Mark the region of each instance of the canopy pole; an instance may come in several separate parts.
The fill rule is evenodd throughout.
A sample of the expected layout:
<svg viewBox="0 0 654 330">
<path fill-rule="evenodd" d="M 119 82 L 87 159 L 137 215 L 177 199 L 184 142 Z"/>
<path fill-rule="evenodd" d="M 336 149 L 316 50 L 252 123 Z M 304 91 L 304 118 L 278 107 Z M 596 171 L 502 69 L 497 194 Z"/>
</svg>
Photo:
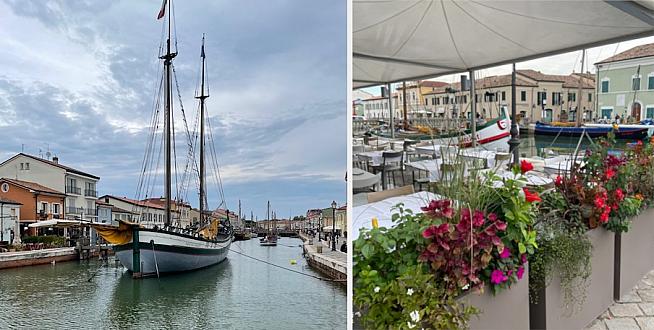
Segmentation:
<svg viewBox="0 0 654 330">
<path fill-rule="evenodd" d="M 388 106 L 390 114 L 390 122 L 391 138 L 394 139 L 395 137 L 394 126 L 393 113 L 392 102 L 392 98 L 391 83 L 387 83 L 388 95 Z"/>
<path fill-rule="evenodd" d="M 519 147 L 520 143 L 519 136 L 519 132 L 516 117 L 517 119 L 516 108 L 516 73 L 515 62 L 512 65 L 511 90 L 511 127 L 510 131 L 511 137 L 508 143 L 510 149 L 513 154 L 513 162 L 514 166 L 519 164 Z"/>
<path fill-rule="evenodd" d="M 469 70 L 470 84 L 470 88 L 471 110 L 471 119 L 470 117 L 471 125 L 471 136 L 472 148 L 476 147 L 476 113 L 477 115 L 476 108 L 476 100 L 475 96 L 476 94 L 475 83 L 474 70 Z"/>
<path fill-rule="evenodd" d="M 403 84 L 403 121 L 404 119 L 403 128 L 404 130 L 408 130 L 407 113 L 407 108 L 406 89 L 406 81 L 404 81 Z M 418 89 L 419 91 L 419 86 Z"/>
</svg>

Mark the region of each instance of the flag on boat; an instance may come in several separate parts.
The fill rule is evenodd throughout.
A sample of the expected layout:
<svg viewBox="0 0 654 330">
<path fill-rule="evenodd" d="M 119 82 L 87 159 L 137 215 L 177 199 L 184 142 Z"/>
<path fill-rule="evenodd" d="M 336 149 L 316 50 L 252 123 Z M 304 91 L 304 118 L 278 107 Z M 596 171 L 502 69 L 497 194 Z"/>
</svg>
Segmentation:
<svg viewBox="0 0 654 330">
<path fill-rule="evenodd" d="M 162 6 L 158 14 L 157 18 L 158 20 L 165 16 L 165 9 L 167 1 L 168 0 L 163 0 Z"/>
</svg>

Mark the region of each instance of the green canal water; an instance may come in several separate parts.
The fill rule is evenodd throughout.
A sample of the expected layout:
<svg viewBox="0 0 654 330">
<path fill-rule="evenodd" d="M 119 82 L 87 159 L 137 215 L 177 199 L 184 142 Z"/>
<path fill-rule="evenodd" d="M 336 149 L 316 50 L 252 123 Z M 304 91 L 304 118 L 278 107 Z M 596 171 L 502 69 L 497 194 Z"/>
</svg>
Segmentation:
<svg viewBox="0 0 654 330">
<path fill-rule="evenodd" d="M 579 139 L 578 137 L 560 136 L 556 138 L 552 136 L 539 136 L 523 134 L 520 139 L 520 154 L 524 157 L 530 157 L 537 156 L 546 158 L 546 150 L 550 150 L 559 154 L 572 154 L 577 146 Z M 616 150 L 624 149 L 628 143 L 636 142 L 632 140 L 616 140 Z M 581 142 L 579 148 L 582 152 L 589 147 L 591 143 L 588 138 L 584 138 Z M 597 139 L 593 139 L 594 142 Z M 645 142 L 649 139 L 645 139 Z"/>
<path fill-rule="evenodd" d="M 198 271 L 146 279 L 134 280 L 128 272 L 111 258 L 107 267 L 97 260 L 65 262 L 47 265 L 0 270 L 0 329 L 24 328 L 31 329 L 143 329 L 165 328 L 186 329 L 346 329 L 346 290 L 344 285 L 319 280 L 267 265 L 235 253 L 231 252 L 222 264 Z M 257 239 L 232 243 L 232 249 L 272 263 L 314 275 L 320 275 L 309 268 L 302 256 L 301 239 L 282 238 L 277 247 L 260 247 Z M 291 259 L 297 260 L 297 265 L 291 265 Z"/>
</svg>

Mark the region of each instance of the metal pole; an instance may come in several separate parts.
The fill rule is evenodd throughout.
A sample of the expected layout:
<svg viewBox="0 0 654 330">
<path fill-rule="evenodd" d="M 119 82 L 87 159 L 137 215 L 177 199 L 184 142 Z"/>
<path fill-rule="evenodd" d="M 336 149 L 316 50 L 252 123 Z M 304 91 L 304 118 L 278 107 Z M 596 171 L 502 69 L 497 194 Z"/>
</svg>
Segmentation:
<svg viewBox="0 0 654 330">
<path fill-rule="evenodd" d="M 582 92 L 583 74 L 584 66 L 585 54 L 585 50 L 582 50 L 581 70 L 579 78 L 579 85 L 577 99 L 576 119 L 576 127 L 579 127 L 581 123 L 581 115 L 583 115 L 581 104 L 582 104 Z"/>
<path fill-rule="evenodd" d="M 407 115 L 407 108 L 406 89 L 406 83 L 404 80 L 403 85 L 403 112 L 404 122 L 403 126 L 404 130 L 407 130 L 408 128 Z"/>
<path fill-rule="evenodd" d="M 476 96 L 474 70 L 469 71 L 470 82 L 470 86 L 471 108 L 471 119 L 470 117 L 471 125 L 471 136 L 472 148 L 476 147 L 476 109 L 476 105 L 475 94 Z"/>
<path fill-rule="evenodd" d="M 393 139 L 395 138 L 394 125 L 393 114 L 392 101 L 392 97 L 391 84 L 389 83 L 387 84 L 388 92 L 388 105 L 390 117 L 390 121 L 391 137 Z"/>
<path fill-rule="evenodd" d="M 205 187 L 205 163 L 204 159 L 205 145 L 204 133 L 205 109 L 205 99 L 210 96 L 204 94 L 205 88 L 205 57 L 204 46 L 205 38 L 203 33 L 201 52 L 201 88 L 200 95 L 195 97 L 200 100 L 200 160 L 199 164 L 200 178 L 199 182 L 200 196 L 200 220 L 201 226 L 208 222 L 204 217 L 204 211 L 206 208 L 205 202 L 206 198 Z"/>
<path fill-rule="evenodd" d="M 516 117 L 517 119 L 516 108 L 516 75 L 515 62 L 512 66 L 511 91 L 511 131 L 510 129 L 511 138 L 508 143 L 510 148 L 510 150 L 513 154 L 513 162 L 514 166 L 519 164 L 519 147 L 520 143 L 519 136 L 519 132 Z"/>
<path fill-rule="evenodd" d="M 336 209 L 333 204 L 332 206 L 332 251 L 336 251 L 335 230 L 335 209 Z"/>
</svg>

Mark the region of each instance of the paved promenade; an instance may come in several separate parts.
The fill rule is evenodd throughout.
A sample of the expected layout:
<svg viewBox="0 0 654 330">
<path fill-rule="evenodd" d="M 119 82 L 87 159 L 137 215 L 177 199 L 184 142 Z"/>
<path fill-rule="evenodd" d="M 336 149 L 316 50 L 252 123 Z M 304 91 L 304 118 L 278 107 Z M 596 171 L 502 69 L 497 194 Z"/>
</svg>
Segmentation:
<svg viewBox="0 0 654 330">
<path fill-rule="evenodd" d="M 309 243 L 311 239 L 301 233 L 300 236 L 303 240 L 305 242 L 303 247 L 308 264 L 333 279 L 344 280 L 347 278 L 347 254 L 339 251 L 332 251 L 326 244 L 328 243 L 319 242 L 314 238 L 311 245 Z M 322 247 L 322 253 L 318 253 L 318 246 Z"/>
<path fill-rule="evenodd" d="M 27 251 L 7 252 L 0 253 L 0 269 L 25 266 L 48 263 L 54 261 L 61 261 L 74 260 L 78 258 L 77 253 L 74 247 L 67 247 L 63 248 L 57 248 Z"/>
<path fill-rule="evenodd" d="M 652 270 L 642 279 L 630 293 L 622 297 L 619 302 L 614 302 L 606 312 L 605 312 L 588 327 L 585 329 L 596 330 L 641 330 L 649 329 L 654 330 L 654 270 Z"/>
</svg>

